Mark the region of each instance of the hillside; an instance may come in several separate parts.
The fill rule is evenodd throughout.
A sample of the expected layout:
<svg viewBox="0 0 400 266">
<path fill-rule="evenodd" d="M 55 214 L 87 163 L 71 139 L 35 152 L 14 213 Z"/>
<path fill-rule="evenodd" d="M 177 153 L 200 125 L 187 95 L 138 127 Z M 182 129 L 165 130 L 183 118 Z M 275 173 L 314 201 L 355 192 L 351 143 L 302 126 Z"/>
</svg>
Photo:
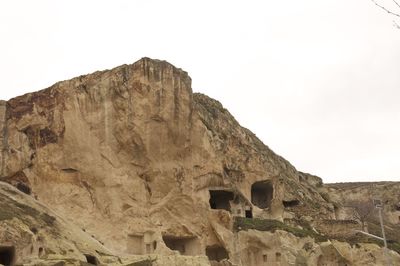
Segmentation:
<svg viewBox="0 0 400 266">
<path fill-rule="evenodd" d="M 348 206 L 341 204 L 348 193 L 340 193 L 341 189 L 324 185 L 319 177 L 300 172 L 286 160 L 271 150 L 250 131 L 242 127 L 220 103 L 204 95 L 192 92 L 191 79 L 186 72 L 164 61 L 144 58 L 135 63 L 59 82 L 44 90 L 28 94 L 0 103 L 1 187 L 2 207 L 9 210 L 0 220 L 5 229 L 0 229 L 0 263 L 11 265 L 10 260 L 20 265 L 54 265 L 54 257 L 64 265 L 81 265 L 87 263 L 102 265 L 239 265 L 245 266 L 272 265 L 380 265 L 384 263 L 383 251 L 377 244 L 356 236 L 353 230 L 361 228 L 360 221 L 348 214 Z M 393 263 L 400 264 L 400 254 L 392 250 L 389 254 Z M 32 226 L 43 228 L 44 237 L 36 238 Z M 21 212 L 16 196 L 32 211 Z M 18 193 L 3 181 L 19 189 Z M 378 187 L 384 196 L 386 188 Z M 48 217 L 56 217 L 53 225 Z M 12 229 L 19 233 L 10 235 Z M 61 221 L 66 225 L 56 226 Z M 393 226 L 398 222 L 392 219 Z"/>
</svg>

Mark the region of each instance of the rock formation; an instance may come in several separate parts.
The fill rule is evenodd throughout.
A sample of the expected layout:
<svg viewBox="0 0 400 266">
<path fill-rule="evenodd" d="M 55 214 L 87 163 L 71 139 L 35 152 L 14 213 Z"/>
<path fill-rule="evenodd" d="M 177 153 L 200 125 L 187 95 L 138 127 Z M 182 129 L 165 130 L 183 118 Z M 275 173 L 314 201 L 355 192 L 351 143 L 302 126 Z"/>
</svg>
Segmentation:
<svg viewBox="0 0 400 266">
<path fill-rule="evenodd" d="M 272 265 L 384 265 L 383 250 L 376 244 L 363 239 L 348 241 L 348 235 L 355 236 L 353 229 L 360 227 L 360 221 L 351 217 L 338 218 L 341 194 L 334 188 L 323 185 L 320 178 L 297 171 L 291 164 L 268 148 L 252 133 L 240 125 L 219 102 L 204 95 L 192 92 L 190 78 L 187 73 L 164 61 L 143 58 L 138 62 L 60 82 L 44 90 L 28 94 L 0 103 L 0 143 L 1 147 L 0 184 L 0 263 L 26 265 L 80 265 L 84 262 L 100 265 L 239 265 L 245 266 Z M 389 255 L 394 264 L 400 265 L 400 255 L 391 249 Z M 398 220 L 391 218 L 391 225 L 395 226 Z"/>
</svg>

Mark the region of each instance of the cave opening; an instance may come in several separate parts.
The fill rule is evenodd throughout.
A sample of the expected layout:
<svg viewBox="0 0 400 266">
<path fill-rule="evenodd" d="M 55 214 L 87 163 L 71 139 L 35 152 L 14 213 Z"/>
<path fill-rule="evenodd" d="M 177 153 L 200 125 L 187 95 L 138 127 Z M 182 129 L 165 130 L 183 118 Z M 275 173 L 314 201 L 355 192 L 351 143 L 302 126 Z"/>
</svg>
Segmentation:
<svg viewBox="0 0 400 266">
<path fill-rule="evenodd" d="M 211 209 L 223 209 L 228 211 L 232 210 L 231 209 L 230 201 L 234 199 L 234 195 L 233 192 L 222 190 L 209 190 L 210 196 L 209 204 L 210 204 Z"/>
<path fill-rule="evenodd" d="M 273 196 L 273 187 L 272 182 L 267 180 L 268 181 L 261 181 L 253 183 L 251 187 L 251 202 L 256 206 L 262 209 L 265 209 L 270 207 Z"/>
<path fill-rule="evenodd" d="M 198 241 L 196 237 L 179 237 L 167 235 L 163 235 L 162 237 L 165 244 L 168 248 L 172 250 L 177 251 L 182 255 L 197 255 L 198 251 Z"/>
<path fill-rule="evenodd" d="M 300 202 L 299 200 L 291 200 L 289 201 L 283 201 L 283 204 L 285 208 L 289 208 L 297 206 L 301 203 Z"/>
<path fill-rule="evenodd" d="M 94 256 L 89 254 L 84 254 L 84 255 L 86 258 L 87 263 L 94 265 L 99 265 L 98 259 Z"/>
<path fill-rule="evenodd" d="M 43 247 L 39 247 L 38 252 L 38 257 L 40 258 L 44 255 L 44 251 Z"/>
<path fill-rule="evenodd" d="M 209 261 L 215 261 L 219 262 L 225 259 L 229 259 L 229 256 L 227 250 L 223 247 L 218 245 L 215 245 L 211 246 L 207 246 L 206 249 L 206 256 L 208 257 Z"/>
<path fill-rule="evenodd" d="M 276 262 L 281 262 L 281 258 L 282 256 L 280 252 L 276 252 L 275 256 L 276 254 Z"/>
<path fill-rule="evenodd" d="M 14 264 L 15 260 L 15 247 L 11 246 L 0 246 L 0 264 L 2 264 L 6 266 L 11 266 Z"/>
<path fill-rule="evenodd" d="M 19 182 L 18 184 L 17 182 L 16 188 L 20 191 L 28 195 L 31 195 L 31 188 L 27 185 L 23 183 Z"/>
<path fill-rule="evenodd" d="M 253 218 L 252 208 L 250 206 L 250 208 L 245 210 L 245 217 L 248 218 Z"/>
</svg>

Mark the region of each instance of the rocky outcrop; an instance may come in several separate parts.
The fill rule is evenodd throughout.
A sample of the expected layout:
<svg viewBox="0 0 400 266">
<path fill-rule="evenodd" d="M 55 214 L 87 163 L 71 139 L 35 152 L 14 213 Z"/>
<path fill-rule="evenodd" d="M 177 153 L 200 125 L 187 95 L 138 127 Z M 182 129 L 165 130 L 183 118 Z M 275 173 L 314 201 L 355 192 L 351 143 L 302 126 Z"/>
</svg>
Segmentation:
<svg viewBox="0 0 400 266">
<path fill-rule="evenodd" d="M 389 248 L 393 249 L 400 252 L 400 194 L 400 182 L 361 182 L 359 183 L 344 183 L 328 184 L 324 186 L 325 193 L 329 193 L 331 200 L 336 206 L 335 211 L 337 216 L 343 219 L 350 219 L 357 220 L 364 228 L 364 230 L 378 236 L 382 236 L 379 214 L 379 210 L 374 206 L 374 201 L 379 201 L 381 208 L 382 217 Z"/>
<path fill-rule="evenodd" d="M 262 265 L 266 263 L 285 265 L 305 265 L 321 259 L 320 266 L 327 261 L 357 263 L 342 253 L 331 243 L 321 244 L 305 234 L 325 221 L 336 219 L 334 201 L 327 198 L 321 180 L 317 177 L 299 172 L 287 161 L 268 148 L 250 131 L 240 126 L 220 103 L 204 95 L 192 93 L 191 80 L 187 73 L 164 61 L 143 58 L 138 62 L 60 82 L 42 91 L 28 94 L 0 103 L 1 180 L 13 185 L 33 201 L 50 207 L 57 215 L 102 243 L 102 247 L 119 260 L 115 263 L 130 264 L 123 259 L 132 256 L 138 260 L 144 256 L 148 263 L 155 265 L 194 265 L 195 261 L 200 265 Z M 279 221 L 287 226 L 269 232 L 254 229 L 234 231 L 233 226 L 238 217 L 250 220 L 255 219 Z M 36 259 L 36 251 L 18 258 L 19 263 Z M 75 253 L 82 258 L 82 251 L 77 247 Z M 16 249 L 24 250 L 29 247 L 21 244 Z M 365 251 L 353 247 L 354 253 Z M 63 246 L 49 241 L 50 246 Z M 31 221 L 22 221 L 27 227 Z M 397 253 L 392 255 L 395 260 L 399 257 Z M 303 230 L 298 235 L 296 229 Z"/>
<path fill-rule="evenodd" d="M 347 183 L 327 184 L 326 188 L 333 201 L 338 202 L 342 202 L 342 205 L 351 207 L 352 203 L 356 202 L 367 207 L 371 207 L 373 200 L 380 200 L 383 207 L 384 220 L 389 224 L 394 225 L 400 225 L 400 182 L 361 182 L 359 183 Z"/>
<path fill-rule="evenodd" d="M 0 237 L 1 241 L 0 256 L 4 263 L 7 256 L 10 263 L 14 262 L 38 265 L 50 260 L 53 264 L 59 261 L 86 261 L 86 256 L 92 256 L 96 258 L 100 261 L 108 264 L 118 262 L 117 257 L 113 256 L 111 251 L 106 248 L 98 241 L 80 228 L 67 221 L 39 202 L 21 192 L 15 188 L 5 183 L 0 183 Z"/>
</svg>

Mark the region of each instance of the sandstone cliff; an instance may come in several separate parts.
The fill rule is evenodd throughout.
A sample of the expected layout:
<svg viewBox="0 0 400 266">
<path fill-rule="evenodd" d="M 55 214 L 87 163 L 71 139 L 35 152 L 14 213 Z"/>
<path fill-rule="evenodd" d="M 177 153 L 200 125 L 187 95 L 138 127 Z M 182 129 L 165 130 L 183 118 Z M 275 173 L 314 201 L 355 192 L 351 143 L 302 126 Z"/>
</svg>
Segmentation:
<svg viewBox="0 0 400 266">
<path fill-rule="evenodd" d="M 16 230 L 25 230 L 30 237 L 23 237 L 18 233 L 6 238 L 0 234 L 0 245 L 15 248 L 15 263 L 29 264 L 40 258 L 44 263 L 53 257 L 71 259 L 85 261 L 85 252 L 94 257 L 97 264 L 135 265 L 133 261 L 147 258 L 143 263 L 158 265 L 256 265 L 376 265 L 383 262 L 382 250 L 375 244 L 348 245 L 342 235 L 332 232 L 360 226 L 357 221 L 338 220 L 336 201 L 326 197 L 327 189 L 318 177 L 299 172 L 287 161 L 273 152 L 248 130 L 240 126 L 220 103 L 201 94 L 192 93 L 191 80 L 187 73 L 164 61 L 143 58 L 138 62 L 60 82 L 44 90 L 28 94 L 0 103 L 1 180 L 11 184 L 27 195 L 17 195 L 39 213 L 44 213 L 66 222 L 63 229 L 41 221 L 37 222 L 61 236 L 66 235 L 66 242 L 57 241 L 50 231 L 48 239 L 37 241 L 31 228 L 33 222 L 24 218 L 25 214 L 1 216 L 0 222 Z M 3 184 L 3 197 L 9 209 L 19 208 L 11 201 L 16 191 Z M 389 253 L 392 260 L 400 264 L 400 255 L 394 251 Z M 82 246 L 89 235 L 91 244 L 86 252 Z M 67 235 L 66 231 L 79 232 Z M 35 249 L 42 246 L 42 253 Z"/>
</svg>

